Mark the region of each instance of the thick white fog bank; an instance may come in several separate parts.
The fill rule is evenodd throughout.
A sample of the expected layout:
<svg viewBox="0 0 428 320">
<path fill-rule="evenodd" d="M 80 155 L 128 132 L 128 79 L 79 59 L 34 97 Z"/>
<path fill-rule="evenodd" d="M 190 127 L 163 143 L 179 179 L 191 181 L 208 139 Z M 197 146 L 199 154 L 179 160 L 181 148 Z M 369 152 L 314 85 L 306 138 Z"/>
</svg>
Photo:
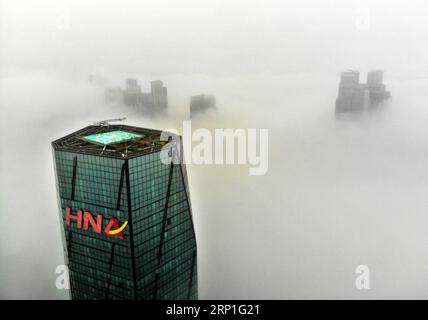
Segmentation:
<svg viewBox="0 0 428 320">
<path fill-rule="evenodd" d="M 424 120 L 427 114 L 424 89 L 428 81 L 418 81 L 420 85 L 397 82 L 390 85 L 394 97 L 388 105 L 374 112 L 348 119 L 334 120 L 332 100 L 327 104 L 328 96 L 320 94 L 302 99 L 295 105 L 283 104 L 283 112 L 277 115 L 285 120 L 281 128 L 276 120 L 270 128 L 269 174 L 261 177 L 250 177 L 246 170 L 233 170 L 222 167 L 206 168 L 193 166 L 191 170 L 198 192 L 214 194 L 211 198 L 197 198 L 200 226 L 200 244 L 208 249 L 200 251 L 201 281 L 208 284 L 200 288 L 202 297 L 210 298 L 426 298 L 428 254 L 426 233 L 428 202 L 425 195 L 428 190 L 428 171 L 426 164 L 428 157 L 428 131 Z M 368 265 L 371 272 L 371 290 L 361 291 L 355 289 L 355 268 L 359 265 Z M 223 281 L 212 277 L 213 273 L 221 276 Z M 306 92 L 317 92 L 313 83 L 314 89 Z M 206 174 L 205 180 L 198 176 Z"/>
<path fill-rule="evenodd" d="M 63 262 L 50 142 L 94 121 L 128 114 L 128 124 L 157 128 L 176 128 L 180 130 L 188 108 L 188 95 L 208 89 L 218 97 L 218 111 L 198 117 L 191 123 L 196 128 L 269 128 L 269 170 L 265 176 L 249 176 L 247 166 L 189 165 L 190 186 L 198 243 L 199 286 L 200 298 L 410 298 L 426 298 L 428 255 L 426 230 L 428 205 L 426 195 L 428 191 L 428 130 L 425 124 L 427 95 L 423 92 L 428 84 L 425 80 L 403 81 L 385 80 L 393 96 L 389 104 L 375 111 L 353 118 L 334 120 L 334 100 L 337 93 L 337 75 L 281 75 L 258 74 L 244 77 L 172 76 L 163 79 L 170 90 L 170 109 L 164 117 L 148 118 L 122 107 L 104 105 L 100 88 L 92 86 L 84 79 L 77 81 L 44 74 L 29 74 L 1 79 L 1 143 L 8 147 L 2 151 L 1 163 L 0 222 L 6 227 L 0 235 L 2 261 L 0 265 L 1 298 L 67 298 L 66 294 L 55 288 L 55 267 Z M 371 273 L 371 290 L 361 292 L 355 288 L 355 267 L 361 264 L 369 266 Z"/>
</svg>

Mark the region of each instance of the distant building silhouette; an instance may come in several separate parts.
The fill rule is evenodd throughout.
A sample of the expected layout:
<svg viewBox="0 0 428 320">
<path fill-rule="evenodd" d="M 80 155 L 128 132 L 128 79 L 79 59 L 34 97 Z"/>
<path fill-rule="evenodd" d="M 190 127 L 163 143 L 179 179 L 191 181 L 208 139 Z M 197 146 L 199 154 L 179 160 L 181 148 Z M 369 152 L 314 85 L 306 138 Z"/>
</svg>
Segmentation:
<svg viewBox="0 0 428 320">
<path fill-rule="evenodd" d="M 350 86 L 359 84 L 359 72 L 354 70 L 349 70 L 341 73 L 341 82 L 339 82 L 343 85 L 348 85 Z"/>
<path fill-rule="evenodd" d="M 338 97 L 336 101 L 336 112 L 358 111 L 363 110 L 364 106 L 365 96 L 365 89 L 364 85 L 359 84 L 359 72 L 351 70 L 349 71 L 341 72 L 341 78 L 339 86 L 339 92 Z"/>
<path fill-rule="evenodd" d="M 354 70 L 347 70 L 349 71 L 342 72 L 339 87 L 339 92 L 335 108 L 336 113 L 347 112 L 362 111 L 368 107 L 372 107 L 376 106 L 381 102 L 390 97 L 390 92 L 385 90 L 385 86 L 383 83 L 383 71 L 379 70 L 373 70 L 368 72 L 367 77 L 367 84 L 359 84 L 359 72 Z"/>
<path fill-rule="evenodd" d="M 167 99 L 167 88 L 163 86 L 163 85 L 162 81 L 158 80 L 154 80 L 156 81 L 151 81 L 151 94 L 153 102 L 153 106 L 158 110 L 162 110 L 167 108 L 168 104 Z"/>
<path fill-rule="evenodd" d="M 215 97 L 212 95 L 200 94 L 202 95 L 191 96 L 190 103 L 190 115 L 191 117 L 200 112 L 206 111 L 206 110 L 210 109 L 214 109 L 216 108 Z"/>
<path fill-rule="evenodd" d="M 374 105 L 390 97 L 390 92 L 386 91 L 386 87 L 383 83 L 383 71 L 381 70 L 373 70 L 368 72 L 367 79 L 367 87 L 369 91 L 370 99 L 372 105 Z"/>
<path fill-rule="evenodd" d="M 128 78 L 126 81 L 126 85 L 124 91 L 120 88 L 105 88 L 105 100 L 109 103 L 117 101 L 118 97 L 122 100 L 124 105 L 129 106 L 142 108 L 144 110 L 152 112 L 160 112 L 165 110 L 168 106 L 167 93 L 167 89 L 159 79 L 151 82 L 151 92 L 143 92 L 140 85 L 136 79 Z"/>
<path fill-rule="evenodd" d="M 126 89 L 124 90 L 123 97 L 124 104 L 128 106 L 136 106 L 141 105 L 142 98 L 142 94 L 141 87 L 136 79 L 135 79 L 130 78 L 126 80 Z"/>
</svg>

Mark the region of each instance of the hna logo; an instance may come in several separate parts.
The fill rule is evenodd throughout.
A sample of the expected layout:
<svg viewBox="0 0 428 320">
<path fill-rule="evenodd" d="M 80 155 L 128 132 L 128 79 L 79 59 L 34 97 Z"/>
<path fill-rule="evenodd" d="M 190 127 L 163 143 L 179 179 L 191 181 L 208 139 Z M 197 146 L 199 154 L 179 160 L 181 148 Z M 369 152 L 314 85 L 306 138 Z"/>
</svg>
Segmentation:
<svg viewBox="0 0 428 320">
<path fill-rule="evenodd" d="M 95 233 L 101 233 L 102 229 L 103 221 L 103 217 L 101 214 L 97 214 L 96 221 L 89 211 L 78 210 L 76 215 L 71 214 L 71 208 L 66 207 L 66 224 L 70 225 L 72 220 L 76 221 L 78 230 L 82 228 L 82 221 L 83 223 L 83 230 L 88 230 L 89 224 Z M 112 236 L 117 235 L 119 239 L 123 240 L 123 235 L 122 231 L 124 230 L 128 223 L 128 221 L 126 221 L 120 226 L 118 219 L 114 217 L 112 217 L 104 229 L 102 233 L 108 236 Z M 115 228 L 112 230 L 113 226 Z"/>
</svg>

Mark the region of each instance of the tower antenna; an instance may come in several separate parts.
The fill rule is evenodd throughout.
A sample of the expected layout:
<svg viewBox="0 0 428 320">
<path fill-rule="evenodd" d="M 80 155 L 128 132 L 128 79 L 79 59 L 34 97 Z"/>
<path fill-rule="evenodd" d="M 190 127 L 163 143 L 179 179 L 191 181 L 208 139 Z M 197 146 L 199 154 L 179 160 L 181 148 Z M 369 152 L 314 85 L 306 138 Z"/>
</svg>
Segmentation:
<svg viewBox="0 0 428 320">
<path fill-rule="evenodd" d="M 100 126 L 109 126 L 111 122 L 122 121 L 126 120 L 126 117 L 120 117 L 122 118 L 118 118 L 105 120 L 98 121 L 93 123 L 93 125 Z"/>
</svg>

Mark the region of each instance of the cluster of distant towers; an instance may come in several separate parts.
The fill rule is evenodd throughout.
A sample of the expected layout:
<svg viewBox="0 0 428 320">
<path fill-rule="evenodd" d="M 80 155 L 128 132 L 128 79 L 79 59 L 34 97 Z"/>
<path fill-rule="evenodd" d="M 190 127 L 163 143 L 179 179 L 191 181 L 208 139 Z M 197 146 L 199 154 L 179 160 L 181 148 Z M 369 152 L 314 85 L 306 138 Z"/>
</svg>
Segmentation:
<svg viewBox="0 0 428 320">
<path fill-rule="evenodd" d="M 383 83 L 383 70 L 373 70 L 368 72 L 367 77 L 367 84 L 359 83 L 360 75 L 358 71 L 352 70 L 347 70 L 349 71 L 342 72 L 339 87 L 339 92 L 335 108 L 336 114 L 347 112 L 363 111 L 368 108 L 376 107 L 386 99 L 390 98 L 390 92 L 386 91 L 386 87 Z"/>
<path fill-rule="evenodd" d="M 150 92 L 143 92 L 137 80 L 129 77 L 126 81 L 125 90 L 119 87 L 105 88 L 105 101 L 108 103 L 122 103 L 126 106 L 131 107 L 136 107 L 148 113 L 155 114 L 164 112 L 168 107 L 168 98 L 167 89 L 160 80 L 150 81 Z M 201 112 L 211 109 L 215 109 L 216 107 L 215 97 L 213 95 L 203 94 L 190 96 L 190 116 L 192 117 Z"/>
</svg>

